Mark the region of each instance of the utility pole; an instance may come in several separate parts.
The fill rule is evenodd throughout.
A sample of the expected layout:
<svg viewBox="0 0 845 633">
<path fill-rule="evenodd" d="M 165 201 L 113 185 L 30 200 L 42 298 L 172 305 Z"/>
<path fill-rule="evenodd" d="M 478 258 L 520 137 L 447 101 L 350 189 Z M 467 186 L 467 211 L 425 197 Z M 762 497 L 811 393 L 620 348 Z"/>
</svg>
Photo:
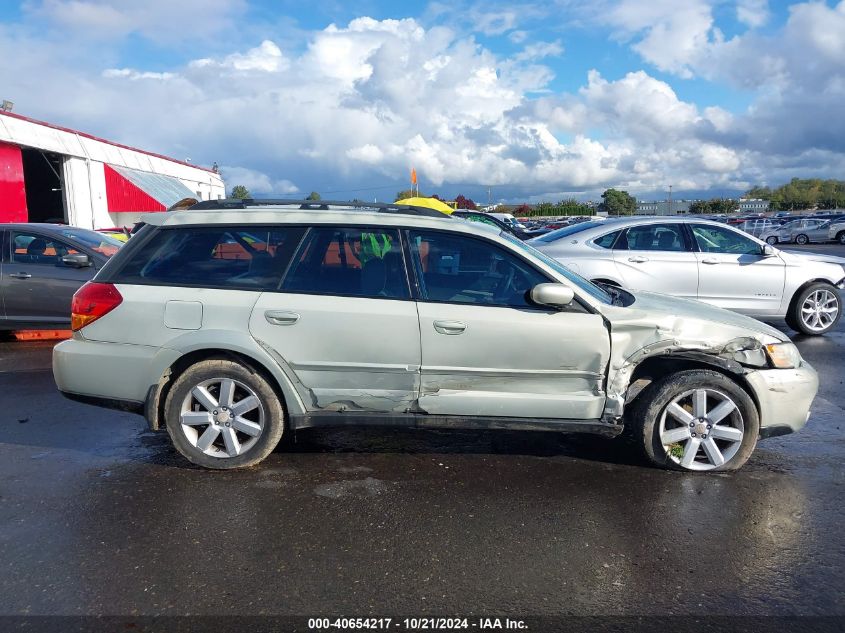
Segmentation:
<svg viewBox="0 0 845 633">
<path fill-rule="evenodd" d="M 672 215 L 672 186 L 670 183 L 669 187 L 669 191 L 668 210 L 668 215 Z"/>
<path fill-rule="evenodd" d="M 492 206 L 491 189 L 492 188 L 488 186 L 488 191 L 487 189 L 488 195 L 488 207 Z"/>
</svg>

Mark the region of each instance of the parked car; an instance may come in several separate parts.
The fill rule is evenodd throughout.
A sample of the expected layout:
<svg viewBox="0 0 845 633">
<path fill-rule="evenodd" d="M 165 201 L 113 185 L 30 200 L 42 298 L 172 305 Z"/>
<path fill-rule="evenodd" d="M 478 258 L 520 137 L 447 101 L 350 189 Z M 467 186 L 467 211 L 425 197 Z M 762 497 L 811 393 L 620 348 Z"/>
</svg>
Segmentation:
<svg viewBox="0 0 845 633">
<path fill-rule="evenodd" d="M 0 245 L 2 252 L 0 259 L 0 330 L 69 328 L 71 319 L 70 314 L 72 296 L 84 283 L 92 278 L 122 244 L 110 237 L 91 230 L 63 225 L 35 223 L 0 224 Z"/>
<path fill-rule="evenodd" d="M 812 242 L 829 242 L 828 231 L 830 224 L 829 220 L 805 218 L 791 221 L 763 232 L 756 236 L 772 246 L 779 243 L 794 243 L 802 245 Z"/>
<path fill-rule="evenodd" d="M 790 327 L 805 334 L 817 335 L 826 333 L 836 325 L 841 315 L 841 299 L 838 289 L 845 287 L 845 258 L 806 253 L 789 253 L 781 251 L 732 227 L 718 223 L 677 218 L 632 218 L 571 227 L 528 241 L 535 247 L 591 280 L 632 290 L 655 291 L 701 301 L 763 319 L 785 318 Z"/>
<path fill-rule="evenodd" d="M 506 232 L 460 222 L 430 210 L 381 206 L 299 211 L 289 203 L 259 202 L 241 208 L 148 215 L 147 224 L 73 299 L 73 337 L 54 348 L 53 367 L 57 387 L 70 398 L 145 414 L 152 430 L 166 428 L 177 450 L 195 464 L 220 469 L 251 466 L 268 456 L 285 432 L 316 426 L 361 424 L 575 431 L 614 436 L 626 432 L 642 454 L 658 466 L 695 471 L 736 470 L 750 457 L 758 439 L 801 429 L 817 389 L 817 374 L 783 333 L 753 319 L 704 304 L 652 293 L 600 288 Z"/>
<path fill-rule="evenodd" d="M 735 226 L 744 232 L 755 237 L 759 237 L 763 234 L 768 234 L 777 230 L 781 223 L 780 221 L 767 218 L 757 218 L 746 220 Z"/>
<path fill-rule="evenodd" d="M 464 219 L 473 222 L 477 222 L 498 228 L 507 232 L 522 240 L 544 234 L 543 229 L 529 229 L 518 223 L 507 223 L 495 215 L 479 211 L 459 209 L 452 212 L 452 216 Z"/>
<path fill-rule="evenodd" d="M 838 219 L 832 221 L 828 227 L 828 239 L 832 241 L 836 241 L 845 246 L 845 219 Z"/>
</svg>

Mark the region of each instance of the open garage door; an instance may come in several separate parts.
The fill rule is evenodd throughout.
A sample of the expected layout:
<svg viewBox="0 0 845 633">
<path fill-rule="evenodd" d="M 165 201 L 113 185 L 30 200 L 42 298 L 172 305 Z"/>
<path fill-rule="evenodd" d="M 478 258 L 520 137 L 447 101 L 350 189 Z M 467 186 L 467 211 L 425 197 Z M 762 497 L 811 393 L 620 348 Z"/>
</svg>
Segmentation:
<svg viewBox="0 0 845 633">
<path fill-rule="evenodd" d="M 64 203 L 62 173 L 63 156 L 55 153 L 29 148 L 22 148 L 21 152 L 29 222 L 46 222 L 67 223 L 67 216 Z"/>
</svg>

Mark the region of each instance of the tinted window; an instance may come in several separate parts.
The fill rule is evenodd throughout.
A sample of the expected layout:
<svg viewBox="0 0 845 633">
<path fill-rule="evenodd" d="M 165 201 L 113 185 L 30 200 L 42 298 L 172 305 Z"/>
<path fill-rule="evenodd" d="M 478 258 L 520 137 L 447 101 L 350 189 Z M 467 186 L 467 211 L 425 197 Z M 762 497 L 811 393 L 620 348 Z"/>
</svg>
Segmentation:
<svg viewBox="0 0 845 633">
<path fill-rule="evenodd" d="M 12 237 L 11 262 L 23 264 L 40 264 L 56 266 L 64 266 L 60 258 L 69 254 L 80 254 L 79 250 L 64 242 L 55 239 L 47 235 L 19 232 L 13 232 Z"/>
<path fill-rule="evenodd" d="M 116 253 L 122 246 L 122 242 L 108 235 L 93 231 L 74 227 L 68 227 L 60 230 L 59 232 L 62 236 L 73 239 L 79 242 L 102 255 L 110 257 Z"/>
<path fill-rule="evenodd" d="M 381 298 L 405 299 L 410 297 L 399 238 L 397 230 L 357 228 L 313 228 L 309 232 L 285 279 L 282 289 L 286 291 L 324 294 Z"/>
<path fill-rule="evenodd" d="M 139 250 L 135 251 L 114 277 L 114 281 L 125 283 L 178 285 L 212 287 L 237 287 L 263 289 L 276 289 L 285 268 L 305 231 L 297 227 L 259 227 L 237 228 L 226 227 L 212 228 L 185 227 L 174 229 L 159 229 Z"/>
<path fill-rule="evenodd" d="M 413 261 L 423 299 L 434 301 L 518 307 L 537 307 L 528 300 L 528 293 L 534 285 L 550 281 L 544 275 L 506 250 L 488 242 L 467 237 L 435 232 L 411 231 L 411 249 Z"/>
<path fill-rule="evenodd" d="M 650 224 L 628 228 L 626 233 L 627 249 L 632 250 L 661 251 L 686 251 L 686 247 L 683 233 L 682 224 Z"/>
<path fill-rule="evenodd" d="M 593 243 L 603 248 L 610 249 L 613 245 L 619 235 L 620 231 L 616 231 L 595 239 Z"/>
<path fill-rule="evenodd" d="M 692 230 L 699 250 L 703 252 L 742 254 L 761 254 L 761 246 L 756 242 L 742 234 L 727 228 L 717 226 L 692 224 Z"/>
</svg>

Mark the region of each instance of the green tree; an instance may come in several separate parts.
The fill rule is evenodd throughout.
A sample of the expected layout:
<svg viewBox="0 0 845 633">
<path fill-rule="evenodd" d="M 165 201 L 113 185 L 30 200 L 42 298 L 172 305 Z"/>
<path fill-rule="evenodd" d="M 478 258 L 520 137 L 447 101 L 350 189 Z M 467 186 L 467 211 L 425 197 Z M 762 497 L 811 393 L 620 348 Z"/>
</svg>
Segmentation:
<svg viewBox="0 0 845 633">
<path fill-rule="evenodd" d="M 319 193 L 315 191 L 312 191 L 306 198 L 306 200 L 317 201 L 321 200 L 321 197 Z"/>
<path fill-rule="evenodd" d="M 421 192 L 419 194 L 413 189 L 407 189 L 409 190 L 404 190 L 397 193 L 394 202 L 400 200 L 419 196 L 420 197 L 428 197 L 427 195 Z"/>
<path fill-rule="evenodd" d="M 245 186 L 241 185 L 236 185 L 232 187 L 230 193 L 230 197 L 237 199 L 248 199 L 252 197 L 249 191 Z"/>
<path fill-rule="evenodd" d="M 636 209 L 636 199 L 628 194 L 628 192 L 617 190 L 612 188 L 605 191 L 601 196 L 603 200 L 600 206 L 608 215 L 619 216 L 632 215 Z"/>
</svg>

